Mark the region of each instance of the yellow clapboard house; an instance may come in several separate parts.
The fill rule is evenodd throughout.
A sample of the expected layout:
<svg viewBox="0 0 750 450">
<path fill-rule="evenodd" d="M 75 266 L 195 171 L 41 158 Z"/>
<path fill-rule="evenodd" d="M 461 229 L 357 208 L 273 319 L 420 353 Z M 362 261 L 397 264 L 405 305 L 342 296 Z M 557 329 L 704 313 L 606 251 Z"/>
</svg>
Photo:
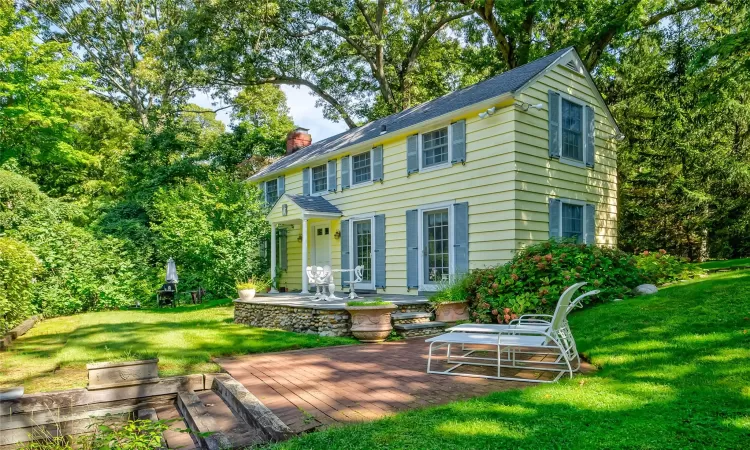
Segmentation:
<svg viewBox="0 0 750 450">
<path fill-rule="evenodd" d="M 276 245 L 271 246 L 272 267 L 282 267 L 282 287 L 305 292 L 308 287 L 304 268 L 309 265 L 348 269 L 362 264 L 365 278 L 356 290 L 391 294 L 422 293 L 435 290 L 442 282 L 473 269 L 502 264 L 522 246 L 556 237 L 576 237 L 582 242 L 616 246 L 617 210 L 616 141 L 621 134 L 606 105 L 575 50 L 570 47 L 487 80 L 426 103 L 312 144 L 304 128 L 289 134 L 287 155 L 258 172 L 248 180 L 259 185 L 270 210 L 268 217 Z"/>
</svg>

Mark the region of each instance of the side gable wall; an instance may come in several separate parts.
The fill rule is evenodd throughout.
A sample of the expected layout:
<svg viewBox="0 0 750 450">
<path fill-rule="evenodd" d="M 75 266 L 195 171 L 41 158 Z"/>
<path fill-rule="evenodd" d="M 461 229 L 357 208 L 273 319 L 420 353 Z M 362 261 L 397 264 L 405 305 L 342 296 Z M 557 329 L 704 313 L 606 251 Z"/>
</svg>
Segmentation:
<svg viewBox="0 0 750 450">
<path fill-rule="evenodd" d="M 593 203 L 596 209 L 596 241 L 598 245 L 617 245 L 617 159 L 614 136 L 616 132 L 598 101 L 598 93 L 592 90 L 584 76 L 564 67 L 556 66 L 525 89 L 517 98 L 531 104 L 543 103 L 543 110 L 530 109 L 526 113 L 519 108 L 515 110 L 515 129 L 516 205 L 516 238 L 521 245 L 548 239 L 549 223 L 548 201 L 550 197 L 570 199 Z M 548 140 L 548 90 L 561 92 L 582 100 L 594 108 L 596 116 L 595 125 L 595 165 L 593 169 L 568 165 L 549 157 Z"/>
</svg>

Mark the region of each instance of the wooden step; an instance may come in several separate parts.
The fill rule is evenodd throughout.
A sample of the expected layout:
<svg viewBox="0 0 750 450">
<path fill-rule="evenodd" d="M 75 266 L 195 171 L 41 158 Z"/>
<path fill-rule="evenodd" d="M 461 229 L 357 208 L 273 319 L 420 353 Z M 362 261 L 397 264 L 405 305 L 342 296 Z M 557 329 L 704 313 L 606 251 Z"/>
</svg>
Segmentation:
<svg viewBox="0 0 750 450">
<path fill-rule="evenodd" d="M 394 328 L 399 335 L 406 338 L 424 336 L 429 336 L 443 333 L 446 326 L 445 322 L 433 321 L 428 321 L 430 322 L 403 324 L 398 324 L 394 325 Z"/>
</svg>

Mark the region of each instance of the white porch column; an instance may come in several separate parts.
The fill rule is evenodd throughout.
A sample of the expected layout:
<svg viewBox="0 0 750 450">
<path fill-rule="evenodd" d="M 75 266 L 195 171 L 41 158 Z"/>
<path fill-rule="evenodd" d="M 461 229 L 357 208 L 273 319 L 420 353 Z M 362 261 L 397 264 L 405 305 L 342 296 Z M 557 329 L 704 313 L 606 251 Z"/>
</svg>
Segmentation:
<svg viewBox="0 0 750 450">
<path fill-rule="evenodd" d="M 308 219 L 303 216 L 302 223 L 302 227 L 301 231 L 302 235 L 302 294 L 309 294 L 308 285 L 308 278 L 306 270 L 308 263 Z"/>
<path fill-rule="evenodd" d="M 271 262 L 270 260 L 271 268 L 270 267 L 272 280 L 276 279 L 277 256 L 276 235 L 276 224 L 271 222 Z M 277 287 L 273 285 L 269 293 L 278 293 Z"/>
</svg>

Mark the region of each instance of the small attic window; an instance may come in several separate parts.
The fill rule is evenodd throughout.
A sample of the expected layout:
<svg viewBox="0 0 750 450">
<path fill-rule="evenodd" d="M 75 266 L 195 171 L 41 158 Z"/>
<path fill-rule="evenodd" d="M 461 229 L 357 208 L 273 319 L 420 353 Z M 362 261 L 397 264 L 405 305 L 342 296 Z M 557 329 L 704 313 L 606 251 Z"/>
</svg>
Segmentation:
<svg viewBox="0 0 750 450">
<path fill-rule="evenodd" d="M 575 71 L 579 70 L 578 69 L 576 64 L 574 60 L 571 60 L 567 62 L 566 66 L 571 69 Z"/>
</svg>

